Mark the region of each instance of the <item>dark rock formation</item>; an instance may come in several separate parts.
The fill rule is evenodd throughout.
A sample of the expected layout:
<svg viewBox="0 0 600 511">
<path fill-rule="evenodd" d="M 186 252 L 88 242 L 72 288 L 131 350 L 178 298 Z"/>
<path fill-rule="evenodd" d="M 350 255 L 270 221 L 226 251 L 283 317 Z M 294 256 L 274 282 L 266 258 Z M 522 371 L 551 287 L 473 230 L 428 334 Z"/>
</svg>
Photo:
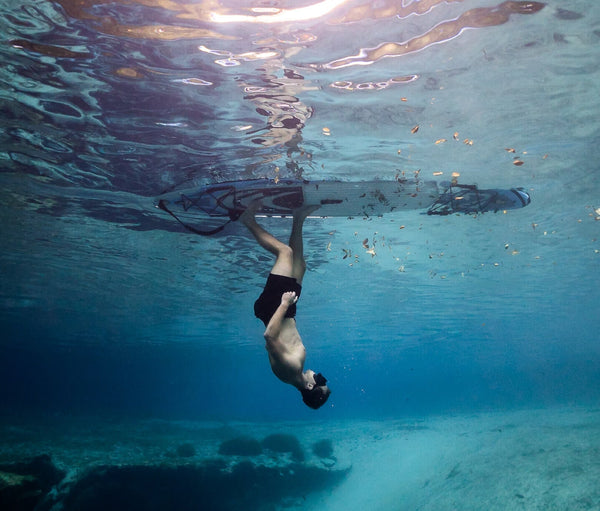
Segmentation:
<svg viewBox="0 0 600 511">
<path fill-rule="evenodd" d="M 259 441 L 251 437 L 244 436 L 235 438 L 222 442 L 219 448 L 219 454 L 223 455 L 242 456 L 256 456 L 262 453 L 262 448 Z"/>
<path fill-rule="evenodd" d="M 264 438 L 262 442 L 262 447 L 276 453 L 291 453 L 292 457 L 295 461 L 304 461 L 305 458 L 303 450 L 299 441 L 295 436 L 287 434 L 273 434 Z"/>
<path fill-rule="evenodd" d="M 278 503 L 295 499 L 299 501 L 308 493 L 326 489 L 340 482 L 349 470 L 333 471 L 296 463 L 284 466 L 268 467 L 245 461 L 224 470 L 213 464 L 179 467 L 141 466 L 119 467 L 100 467 L 91 470 L 76 482 L 63 502 L 64 511 L 161 511 L 196 511 L 200 508 L 215 511 L 238 511 L 243 508 L 255 511 L 266 511 L 274 508 Z"/>
<path fill-rule="evenodd" d="M 28 461 L 3 464 L 0 464 L 0 509 L 10 511 L 27 511 L 41 508 L 41 503 L 50 501 L 49 492 L 64 479 L 66 473 L 55 466 L 48 455 L 40 455 Z"/>
</svg>

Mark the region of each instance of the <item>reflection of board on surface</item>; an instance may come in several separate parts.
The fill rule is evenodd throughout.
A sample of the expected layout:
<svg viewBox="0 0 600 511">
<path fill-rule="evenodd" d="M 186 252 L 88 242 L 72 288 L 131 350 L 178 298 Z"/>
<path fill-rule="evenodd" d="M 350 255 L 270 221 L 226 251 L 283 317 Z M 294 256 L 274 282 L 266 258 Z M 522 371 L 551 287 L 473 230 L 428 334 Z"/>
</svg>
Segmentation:
<svg viewBox="0 0 600 511">
<path fill-rule="evenodd" d="M 442 215 L 453 213 L 476 213 L 523 207 L 529 203 L 529 196 L 520 189 L 500 190 L 479 190 L 475 185 L 459 185 L 447 183 L 444 191 L 440 193 L 436 182 L 411 179 L 388 181 L 367 181 L 355 182 L 280 180 L 257 179 L 219 183 L 199 188 L 168 193 L 158 198 L 158 207 L 168 213 L 188 229 L 199 234 L 212 234 L 221 230 L 223 226 L 212 228 L 215 219 L 235 219 L 257 198 L 263 203 L 257 214 L 268 216 L 291 216 L 294 210 L 304 205 L 320 205 L 319 209 L 315 211 L 314 216 L 361 217 L 370 217 L 398 211 L 430 208 L 427 214 Z"/>
</svg>

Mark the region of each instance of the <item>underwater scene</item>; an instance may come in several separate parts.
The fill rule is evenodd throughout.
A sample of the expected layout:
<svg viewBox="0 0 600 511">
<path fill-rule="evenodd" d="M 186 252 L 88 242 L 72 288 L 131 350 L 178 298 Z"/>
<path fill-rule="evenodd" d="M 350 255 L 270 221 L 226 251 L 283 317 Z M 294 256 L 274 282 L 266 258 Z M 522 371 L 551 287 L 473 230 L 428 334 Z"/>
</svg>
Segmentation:
<svg viewBox="0 0 600 511">
<path fill-rule="evenodd" d="M 600 3 L 595 1 L 401 0 L 0 0 L 0 205 L 0 510 L 97 510 L 318 511 L 600 510 Z"/>
</svg>

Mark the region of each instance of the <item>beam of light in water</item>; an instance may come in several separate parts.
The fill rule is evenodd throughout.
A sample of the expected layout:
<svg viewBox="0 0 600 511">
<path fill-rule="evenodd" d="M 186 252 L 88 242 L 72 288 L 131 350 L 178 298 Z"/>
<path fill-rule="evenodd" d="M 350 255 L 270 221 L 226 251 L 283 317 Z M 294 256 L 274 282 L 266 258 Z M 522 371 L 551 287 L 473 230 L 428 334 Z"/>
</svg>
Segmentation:
<svg viewBox="0 0 600 511">
<path fill-rule="evenodd" d="M 464 30 L 472 28 L 481 28 L 500 25 L 506 23 L 509 19 L 511 14 L 529 14 L 537 12 L 546 5 L 539 2 L 507 1 L 495 7 L 483 8 L 475 8 L 465 12 L 457 18 L 441 22 L 424 34 L 402 43 L 392 42 L 385 42 L 374 48 L 362 48 L 357 55 L 350 56 L 335 60 L 322 66 L 326 69 L 336 69 L 356 65 L 369 65 L 383 58 L 390 57 L 397 57 L 420 51 L 433 45 L 443 43 L 458 37 Z"/>
<path fill-rule="evenodd" d="M 256 16 L 236 14 L 222 14 L 215 12 L 210 12 L 210 21 L 217 23 L 268 23 L 280 23 L 312 20 L 320 18 L 330 13 L 347 2 L 347 0 L 322 0 L 324 1 L 309 6 L 292 9 L 278 9 L 272 14 L 260 14 Z"/>
</svg>

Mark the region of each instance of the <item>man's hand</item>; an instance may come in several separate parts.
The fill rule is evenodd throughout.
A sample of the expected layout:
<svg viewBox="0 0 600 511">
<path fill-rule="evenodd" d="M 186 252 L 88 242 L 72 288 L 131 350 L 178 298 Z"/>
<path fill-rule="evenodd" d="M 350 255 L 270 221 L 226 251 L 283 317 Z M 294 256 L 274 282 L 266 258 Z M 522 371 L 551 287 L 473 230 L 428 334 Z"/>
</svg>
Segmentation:
<svg viewBox="0 0 600 511">
<path fill-rule="evenodd" d="M 295 292 L 291 291 L 290 292 L 286 292 L 282 295 L 282 299 L 281 304 L 289 307 L 291 305 L 297 302 L 298 298 Z"/>
</svg>

